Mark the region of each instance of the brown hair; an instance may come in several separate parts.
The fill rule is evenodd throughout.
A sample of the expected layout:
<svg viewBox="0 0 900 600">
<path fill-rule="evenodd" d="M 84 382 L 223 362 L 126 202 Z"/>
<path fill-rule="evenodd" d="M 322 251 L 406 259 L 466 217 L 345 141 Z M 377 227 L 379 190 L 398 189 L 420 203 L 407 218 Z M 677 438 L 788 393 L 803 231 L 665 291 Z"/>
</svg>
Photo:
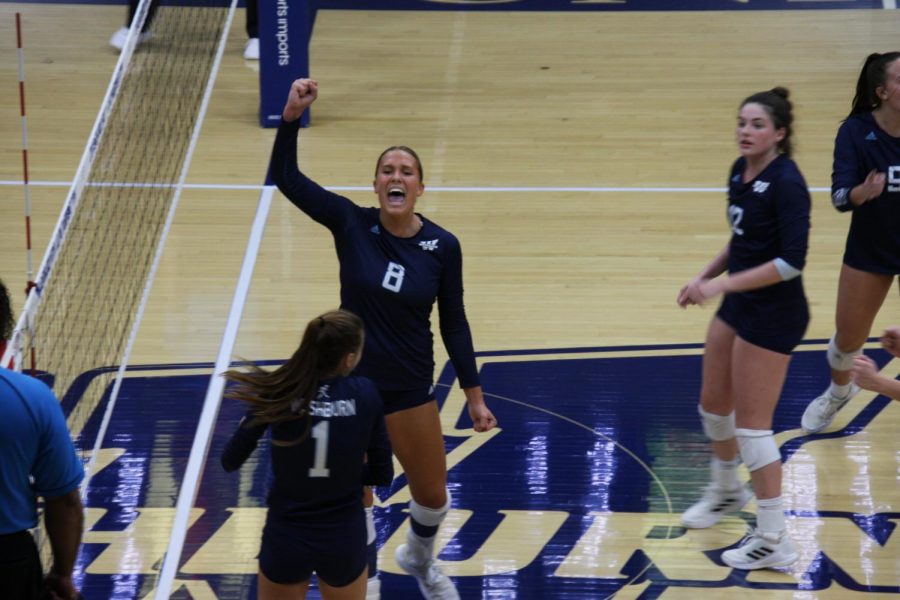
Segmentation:
<svg viewBox="0 0 900 600">
<path fill-rule="evenodd" d="M 415 151 L 408 147 L 401 145 L 388 147 L 380 154 L 376 164 L 376 169 L 375 174 L 377 175 L 382 160 L 387 153 L 398 150 L 406 153 L 413 157 L 416 163 L 419 173 L 419 178 L 420 182 L 424 182 L 424 172 L 421 160 Z"/>
<path fill-rule="evenodd" d="M 360 318 L 348 311 L 341 309 L 327 312 L 311 320 L 306 328 L 299 347 L 288 361 L 273 371 L 266 371 L 251 363 L 249 372 L 230 370 L 223 375 L 231 384 L 225 392 L 226 397 L 247 403 L 253 409 L 254 417 L 251 424 L 284 422 L 309 417 L 308 409 L 322 379 L 338 374 L 342 360 L 350 353 L 360 352 L 363 341 L 363 324 Z M 310 428 L 307 423 L 307 431 L 294 444 L 305 438 Z"/>
<path fill-rule="evenodd" d="M 861 70 L 857 83 L 854 97 L 848 118 L 859 113 L 868 112 L 880 106 L 882 101 L 875 92 L 877 88 L 885 85 L 888 65 L 900 58 L 900 52 L 893 51 L 884 54 L 874 53 L 870 54 L 866 59 Z"/>
</svg>

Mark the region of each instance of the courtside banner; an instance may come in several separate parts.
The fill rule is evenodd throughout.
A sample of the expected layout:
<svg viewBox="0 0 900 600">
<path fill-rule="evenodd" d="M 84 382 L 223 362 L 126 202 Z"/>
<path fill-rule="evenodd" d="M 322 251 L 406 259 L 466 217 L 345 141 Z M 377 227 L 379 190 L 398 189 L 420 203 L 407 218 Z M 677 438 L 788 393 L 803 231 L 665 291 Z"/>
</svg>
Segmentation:
<svg viewBox="0 0 900 600">
<path fill-rule="evenodd" d="M 296 78 L 309 76 L 309 42 L 315 13 L 314 0 L 263 0 L 258 3 L 260 44 L 260 122 L 262 127 L 277 127 L 290 84 Z M 301 118 L 301 126 L 307 126 L 309 121 L 308 109 Z"/>
</svg>

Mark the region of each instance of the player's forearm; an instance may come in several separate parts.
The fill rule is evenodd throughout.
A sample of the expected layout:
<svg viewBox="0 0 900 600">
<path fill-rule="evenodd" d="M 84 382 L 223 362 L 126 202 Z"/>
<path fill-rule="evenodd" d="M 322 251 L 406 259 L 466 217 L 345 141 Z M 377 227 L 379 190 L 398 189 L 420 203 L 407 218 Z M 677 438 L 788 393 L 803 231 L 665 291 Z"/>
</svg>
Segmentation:
<svg viewBox="0 0 900 600">
<path fill-rule="evenodd" d="M 82 537 L 83 525 L 83 508 L 78 488 L 62 496 L 46 498 L 46 502 L 44 518 L 46 531 L 50 540 L 53 557 L 53 573 L 63 577 L 70 577 L 75 563 Z"/>
</svg>

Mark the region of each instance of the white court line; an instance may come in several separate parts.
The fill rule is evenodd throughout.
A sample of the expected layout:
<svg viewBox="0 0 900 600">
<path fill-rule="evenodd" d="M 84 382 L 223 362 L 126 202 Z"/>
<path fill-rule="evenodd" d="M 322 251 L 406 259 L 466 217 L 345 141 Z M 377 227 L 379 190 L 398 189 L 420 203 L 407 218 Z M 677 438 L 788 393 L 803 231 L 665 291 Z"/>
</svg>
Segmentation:
<svg viewBox="0 0 900 600">
<path fill-rule="evenodd" d="M 586 193 L 725 193 L 726 187 L 681 187 L 675 186 L 653 187 L 635 186 L 631 187 L 611 186 L 540 187 L 534 186 L 427 186 L 426 192 L 467 193 Z M 183 184 L 182 189 L 215 190 L 261 190 L 266 187 L 261 184 L 221 184 L 200 183 L 196 184 Z M 173 187 L 173 184 L 135 184 L 110 182 L 112 183 L 95 183 L 87 185 L 118 187 Z M 372 190 L 371 186 L 323 186 L 329 191 L 355 191 L 368 192 Z M 30 181 L 29 186 L 54 187 L 68 187 L 71 182 L 43 181 Z M 23 181 L 0 180 L 0 186 L 23 185 Z M 830 187 L 810 187 L 810 192 L 830 192 Z"/>
<path fill-rule="evenodd" d="M 883 0 L 883 5 L 884 9 L 896 9 L 897 7 L 896 0 Z"/>
<path fill-rule="evenodd" d="M 221 404 L 225 381 L 222 375 L 231 366 L 231 358 L 270 208 L 275 188 L 267 185 L 262 192 L 255 217 L 218 355 L 199 419 L 188 462 L 179 492 L 169 543 L 160 572 L 155 600 L 165 600 L 169 598 L 177 572 L 184 545 L 191 510 L 194 506 L 203 470 L 205 465 L 214 428 Z"/>
</svg>

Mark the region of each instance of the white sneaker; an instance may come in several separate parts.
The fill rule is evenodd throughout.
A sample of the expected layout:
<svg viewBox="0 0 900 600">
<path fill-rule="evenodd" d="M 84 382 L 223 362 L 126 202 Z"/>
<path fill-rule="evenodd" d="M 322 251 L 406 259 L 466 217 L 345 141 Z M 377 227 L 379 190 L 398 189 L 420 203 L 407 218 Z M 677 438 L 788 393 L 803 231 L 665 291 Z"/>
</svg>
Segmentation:
<svg viewBox="0 0 900 600">
<path fill-rule="evenodd" d="M 740 511 L 753 497 L 753 493 L 744 485 L 735 490 L 724 490 L 711 482 L 706 488 L 701 499 L 685 511 L 681 517 L 681 522 L 685 527 L 699 529 L 711 527 L 725 516 Z"/>
<path fill-rule="evenodd" d="M 377 575 L 373 577 L 367 579 L 366 600 L 380 600 L 380 579 Z"/>
<path fill-rule="evenodd" d="M 434 559 L 430 558 L 422 564 L 415 563 L 408 554 L 408 548 L 407 543 L 399 546 L 395 552 L 395 558 L 399 566 L 409 574 L 416 578 L 420 590 L 425 600 L 459 600 L 460 597 L 452 581 L 445 575 L 435 563 Z"/>
<path fill-rule="evenodd" d="M 111 46 L 120 51 L 123 49 L 127 39 L 129 28 L 127 27 L 122 27 L 114 33 L 109 42 Z M 137 44 L 144 42 L 150 38 L 152 34 L 148 31 L 139 33 L 138 37 Z"/>
<path fill-rule="evenodd" d="M 830 393 L 830 388 L 810 403 L 805 410 L 801 419 L 801 427 L 808 433 L 818 433 L 829 426 L 837 412 L 853 397 L 860 391 L 860 387 L 855 384 L 851 384 L 851 390 L 845 398 L 838 398 Z"/>
<path fill-rule="evenodd" d="M 738 547 L 724 552 L 722 556 L 723 562 L 733 568 L 748 570 L 776 567 L 788 567 L 800 558 L 785 530 L 780 533 L 764 533 L 756 529 L 751 529 Z"/>
<path fill-rule="evenodd" d="M 246 42 L 243 54 L 243 58 L 247 60 L 259 60 L 260 56 L 259 38 L 251 38 Z"/>
</svg>

